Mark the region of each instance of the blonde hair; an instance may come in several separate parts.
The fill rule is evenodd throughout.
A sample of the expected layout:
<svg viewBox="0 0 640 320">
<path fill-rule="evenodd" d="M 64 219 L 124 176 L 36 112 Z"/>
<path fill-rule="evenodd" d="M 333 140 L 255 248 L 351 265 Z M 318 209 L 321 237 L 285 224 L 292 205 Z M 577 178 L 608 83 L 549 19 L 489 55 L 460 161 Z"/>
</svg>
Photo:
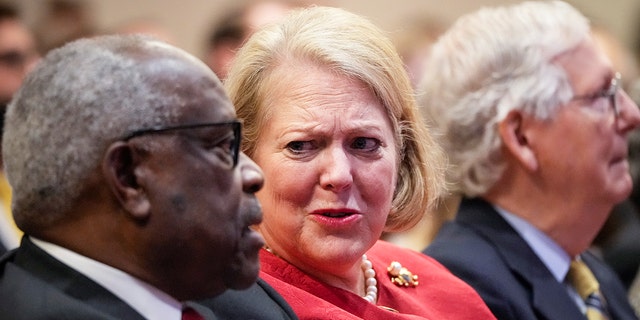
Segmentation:
<svg viewBox="0 0 640 320">
<path fill-rule="evenodd" d="M 244 150 L 250 157 L 254 154 L 259 136 L 269 118 L 266 100 L 271 72 L 279 65 L 291 59 L 310 61 L 326 67 L 336 73 L 359 80 L 368 85 L 384 106 L 394 129 L 396 143 L 400 158 L 397 183 L 391 209 L 386 226 L 387 231 L 399 231 L 415 225 L 445 191 L 444 175 L 445 157 L 440 147 L 434 142 L 425 125 L 418 110 L 410 81 L 402 62 L 393 45 L 380 29 L 366 19 L 338 8 L 324 7 L 310 7 L 303 9 L 295 10 L 277 24 L 267 26 L 253 35 L 237 54 L 225 86 L 240 118 L 245 122 Z"/>
</svg>

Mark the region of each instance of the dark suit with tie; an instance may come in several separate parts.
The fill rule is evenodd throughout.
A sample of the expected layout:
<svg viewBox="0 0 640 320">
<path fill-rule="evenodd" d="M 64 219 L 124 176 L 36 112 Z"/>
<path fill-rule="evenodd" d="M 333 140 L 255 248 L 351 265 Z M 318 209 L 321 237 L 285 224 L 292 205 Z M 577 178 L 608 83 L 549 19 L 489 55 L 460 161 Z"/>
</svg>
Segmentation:
<svg viewBox="0 0 640 320">
<path fill-rule="evenodd" d="M 144 320 L 145 318 L 123 301 L 106 289 L 80 273 L 59 261 L 38 247 L 25 236 L 19 248 L 4 256 L 0 263 L 0 319 L 22 320 L 49 319 L 77 319 Z M 269 286 L 260 281 L 245 291 L 228 290 L 213 301 L 209 300 L 198 303 L 188 303 L 207 319 L 281 319 L 292 320 L 297 319 L 285 301 Z M 216 316 L 211 313 L 211 309 L 215 310 Z M 209 302 L 207 308 L 202 304 Z"/>
<path fill-rule="evenodd" d="M 563 283 L 558 282 L 525 241 L 499 214 L 489 203 L 480 199 L 463 199 L 455 220 L 444 225 L 432 243 L 425 249 L 424 253 L 436 259 L 448 268 L 456 275 L 475 288 L 498 319 L 511 319 L 526 320 L 549 319 L 560 320 L 585 319 Z M 600 283 L 601 291 L 608 303 L 611 319 L 637 319 L 629 303 L 623 286 L 610 268 L 590 254 L 586 253 L 581 256 Z"/>
</svg>

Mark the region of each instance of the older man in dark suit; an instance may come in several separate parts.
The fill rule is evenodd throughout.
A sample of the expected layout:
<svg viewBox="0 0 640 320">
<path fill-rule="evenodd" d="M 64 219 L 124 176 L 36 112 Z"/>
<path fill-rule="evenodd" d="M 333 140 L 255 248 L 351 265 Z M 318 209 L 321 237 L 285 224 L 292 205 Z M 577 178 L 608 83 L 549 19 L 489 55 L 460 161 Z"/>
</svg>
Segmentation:
<svg viewBox="0 0 640 320">
<path fill-rule="evenodd" d="M 28 78 L 9 106 L 3 144 L 7 174 L 14 191 L 13 211 L 17 224 L 25 233 L 21 245 L 0 262 L 0 315 L 4 319 L 215 319 L 217 311 L 191 301 L 218 296 L 228 289 L 251 288 L 251 296 L 233 295 L 222 308 L 234 308 L 245 299 L 276 308 L 289 308 L 275 294 L 255 285 L 259 267 L 257 256 L 264 240 L 249 227 L 261 221 L 262 214 L 254 194 L 263 185 L 263 175 L 258 166 L 240 151 L 241 125 L 218 79 L 205 64 L 183 51 L 154 39 L 137 36 L 107 36 L 73 42 L 49 53 Z M 289 319 L 284 311 L 279 319 Z"/>
<path fill-rule="evenodd" d="M 640 111 L 621 88 L 621 76 L 591 37 L 588 20 L 568 4 L 558 1 L 531 1 L 503 7 L 487 8 L 460 18 L 436 43 L 427 63 L 422 89 L 426 90 L 423 102 L 428 117 L 442 134 L 442 141 L 452 160 L 451 177 L 465 196 L 454 221 L 445 225 L 425 252 L 438 260 L 477 290 L 498 319 L 635 319 L 622 285 L 610 268 L 586 252 L 614 205 L 624 200 L 630 193 L 632 185 L 627 162 L 627 136 L 640 122 Z"/>
</svg>

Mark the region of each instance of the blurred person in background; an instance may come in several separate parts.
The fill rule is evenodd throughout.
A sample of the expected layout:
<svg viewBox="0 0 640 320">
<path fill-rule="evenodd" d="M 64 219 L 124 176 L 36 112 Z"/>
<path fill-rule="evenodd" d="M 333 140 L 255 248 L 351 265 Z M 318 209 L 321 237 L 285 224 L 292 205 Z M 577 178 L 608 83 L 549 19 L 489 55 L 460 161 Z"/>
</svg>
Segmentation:
<svg viewBox="0 0 640 320">
<path fill-rule="evenodd" d="M 629 171 L 627 138 L 640 124 L 640 110 L 622 87 L 622 76 L 593 38 L 588 20 L 569 4 L 559 1 L 527 1 L 513 5 L 484 8 L 459 18 L 434 45 L 426 66 L 421 88 L 424 92 L 422 106 L 438 132 L 451 162 L 449 178 L 464 195 L 454 221 L 445 224 L 424 252 L 437 260 L 476 289 L 498 319 L 636 319 L 624 287 L 613 270 L 588 250 L 615 205 L 625 200 L 633 188 Z"/>
<path fill-rule="evenodd" d="M 446 24 L 434 16 L 428 15 L 421 15 L 417 18 L 413 18 L 413 22 L 409 23 L 407 27 L 402 29 L 393 40 L 394 43 L 398 49 L 398 52 L 404 62 L 412 84 L 415 88 L 420 79 L 432 45 L 437 39 L 446 29 Z"/>
<path fill-rule="evenodd" d="M 0 2 L 0 139 L 2 134 L 6 109 L 9 102 L 22 83 L 24 78 L 33 68 L 40 57 L 32 31 L 23 23 L 16 8 Z M 8 249 L 18 247 L 20 232 L 15 225 L 11 212 L 11 189 L 4 175 L 2 159 L 0 157 L 0 256 Z"/>
<path fill-rule="evenodd" d="M 263 26 L 269 23 L 275 22 L 282 18 L 291 9 L 304 6 L 305 2 L 293 0 L 250 0 L 242 5 L 226 13 L 213 27 L 209 34 L 207 41 L 205 54 L 203 59 L 209 66 L 223 81 L 227 75 L 229 67 L 232 62 L 237 51 L 250 35 Z"/>
<path fill-rule="evenodd" d="M 175 45 L 176 41 L 176 36 L 161 23 L 155 19 L 142 17 L 131 19 L 118 25 L 109 33 L 122 34 L 139 34 L 151 36 L 171 44 Z"/>
<path fill-rule="evenodd" d="M 41 0 L 43 10 L 35 25 L 35 32 L 41 51 L 45 53 L 68 42 L 85 37 L 90 37 L 99 34 L 93 14 L 91 3 L 85 0 Z"/>
</svg>

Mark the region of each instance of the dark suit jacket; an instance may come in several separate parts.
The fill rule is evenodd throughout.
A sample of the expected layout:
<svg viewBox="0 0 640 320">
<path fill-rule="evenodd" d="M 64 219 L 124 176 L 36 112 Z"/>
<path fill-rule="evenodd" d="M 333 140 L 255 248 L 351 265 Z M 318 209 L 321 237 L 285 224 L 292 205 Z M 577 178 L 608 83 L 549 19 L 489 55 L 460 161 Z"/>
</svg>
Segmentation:
<svg viewBox="0 0 640 320">
<path fill-rule="evenodd" d="M 7 249 L 5 245 L 1 242 L 0 243 L 0 257 L 6 253 L 7 251 Z"/>
<path fill-rule="evenodd" d="M 424 253 L 434 258 L 443 264 L 459 277 L 475 288 L 498 319 L 509 319 L 528 320 L 545 319 L 562 320 L 585 319 L 568 293 L 565 286 L 557 281 L 524 240 L 494 209 L 489 203 L 479 199 L 463 199 L 455 220 L 444 225 L 432 243 L 425 249 Z M 623 286 L 610 268 L 590 254 L 586 253 L 581 256 L 600 283 L 602 292 L 608 302 L 611 319 L 637 319 L 629 303 Z"/>
<path fill-rule="evenodd" d="M 88 278 L 57 260 L 33 244 L 26 236 L 19 248 L 4 256 L 0 263 L 0 313 L 3 319 L 132 319 L 144 319 L 140 314 L 110 292 Z"/>
<path fill-rule="evenodd" d="M 239 291 L 237 290 L 227 290 L 221 295 L 214 298 L 203 301 L 199 301 L 199 303 L 213 309 L 218 317 L 222 319 L 263 320 L 294 320 L 299 319 L 288 304 L 274 289 L 261 279 L 258 279 L 257 283 L 248 289 Z"/>
<path fill-rule="evenodd" d="M 20 247 L 3 256 L 0 262 L 0 318 L 16 320 L 53 319 L 77 319 L 144 320 L 143 316 L 138 313 L 126 303 L 98 284 L 71 268 L 62 263 L 33 244 L 28 237 L 24 237 Z M 217 319 L 207 307 L 193 303 L 188 303 L 208 319 Z"/>
</svg>

